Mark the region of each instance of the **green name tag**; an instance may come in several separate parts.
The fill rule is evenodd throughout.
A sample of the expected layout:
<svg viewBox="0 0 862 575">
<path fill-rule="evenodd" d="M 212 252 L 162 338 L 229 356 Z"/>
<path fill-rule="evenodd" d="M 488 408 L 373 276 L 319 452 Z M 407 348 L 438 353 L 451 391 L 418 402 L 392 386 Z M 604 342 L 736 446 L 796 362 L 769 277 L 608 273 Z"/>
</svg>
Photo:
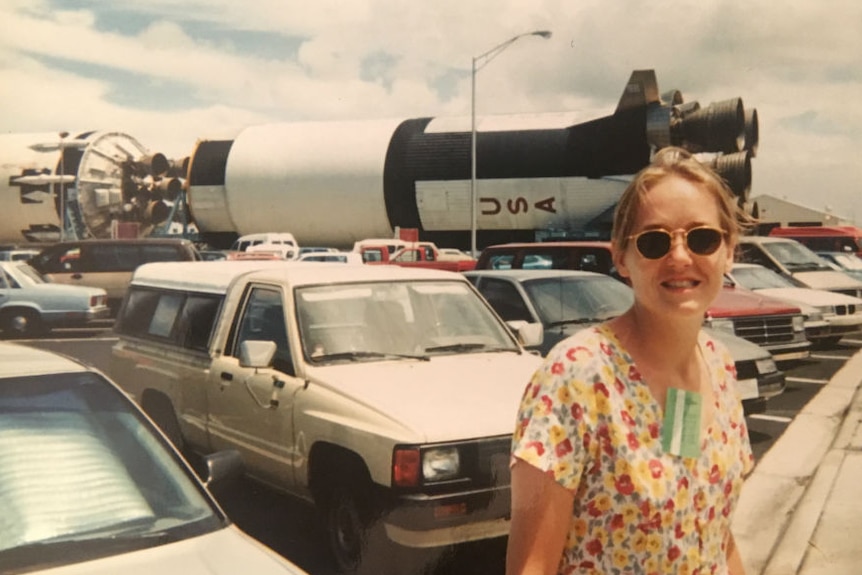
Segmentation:
<svg viewBox="0 0 862 575">
<path fill-rule="evenodd" d="M 673 388 L 669 388 L 667 393 L 662 431 L 662 447 L 665 452 L 674 455 L 691 458 L 696 458 L 700 456 L 700 442 L 702 397 L 700 393 Z"/>
</svg>

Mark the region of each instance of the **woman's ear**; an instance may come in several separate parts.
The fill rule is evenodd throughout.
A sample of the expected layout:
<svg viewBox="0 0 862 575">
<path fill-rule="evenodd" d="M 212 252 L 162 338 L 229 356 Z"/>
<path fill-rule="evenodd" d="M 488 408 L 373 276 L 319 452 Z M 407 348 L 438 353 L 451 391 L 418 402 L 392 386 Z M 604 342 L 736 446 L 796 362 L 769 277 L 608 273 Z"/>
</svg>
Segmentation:
<svg viewBox="0 0 862 575">
<path fill-rule="evenodd" d="M 624 262 L 624 251 L 619 249 L 617 244 L 612 242 L 611 247 L 611 253 L 613 262 L 617 273 L 620 277 L 628 279 L 630 274 L 628 269 Z"/>
<path fill-rule="evenodd" d="M 736 243 L 727 243 L 727 251 L 725 261 L 725 266 L 724 273 L 730 273 L 734 262 L 734 256 L 736 249 Z"/>
</svg>

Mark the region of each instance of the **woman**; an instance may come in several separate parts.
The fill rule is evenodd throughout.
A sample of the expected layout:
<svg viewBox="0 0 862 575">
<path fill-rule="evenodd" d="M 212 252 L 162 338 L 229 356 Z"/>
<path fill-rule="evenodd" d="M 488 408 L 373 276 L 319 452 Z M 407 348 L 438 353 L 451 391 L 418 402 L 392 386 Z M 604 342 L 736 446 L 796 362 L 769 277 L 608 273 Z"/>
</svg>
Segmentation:
<svg viewBox="0 0 862 575">
<path fill-rule="evenodd" d="M 553 348 L 523 395 L 513 442 L 512 473 L 512 520 L 507 557 L 507 574 L 695 574 L 743 575 L 743 566 L 730 531 L 731 514 L 745 476 L 754 465 L 741 404 L 735 389 L 734 361 L 725 348 L 701 331 L 705 311 L 721 289 L 723 273 L 729 268 L 745 216 L 720 178 L 681 148 L 667 148 L 636 176 L 621 198 L 615 214 L 612 244 L 615 267 L 634 289 L 634 304 L 624 315 L 573 336 Z"/>
</svg>

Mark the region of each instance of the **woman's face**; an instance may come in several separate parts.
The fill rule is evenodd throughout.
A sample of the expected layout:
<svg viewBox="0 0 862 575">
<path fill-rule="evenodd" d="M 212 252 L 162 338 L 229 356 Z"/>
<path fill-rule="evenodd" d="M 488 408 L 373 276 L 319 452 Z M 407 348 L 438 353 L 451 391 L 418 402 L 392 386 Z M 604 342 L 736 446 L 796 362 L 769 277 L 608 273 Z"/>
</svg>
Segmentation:
<svg viewBox="0 0 862 575">
<path fill-rule="evenodd" d="M 658 229 L 674 232 L 669 253 L 656 259 L 648 259 L 639 252 L 634 239 L 630 239 L 624 252 L 615 249 L 614 261 L 621 275 L 629 279 L 635 294 L 636 305 L 662 317 L 696 317 L 701 322 L 706 310 L 718 294 L 723 282 L 723 275 L 732 263 L 733 248 L 725 239 L 714 253 L 707 255 L 696 255 L 687 248 L 683 232 L 703 226 L 721 229 L 718 204 L 714 196 L 697 185 L 673 174 L 658 181 L 645 195 L 635 218 L 632 236 L 647 230 Z"/>
</svg>

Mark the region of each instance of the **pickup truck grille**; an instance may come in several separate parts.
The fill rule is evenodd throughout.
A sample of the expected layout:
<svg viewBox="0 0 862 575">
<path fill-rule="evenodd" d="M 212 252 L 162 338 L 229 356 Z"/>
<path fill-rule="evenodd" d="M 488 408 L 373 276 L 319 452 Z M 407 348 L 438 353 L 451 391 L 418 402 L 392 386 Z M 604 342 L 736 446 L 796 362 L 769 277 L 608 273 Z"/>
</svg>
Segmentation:
<svg viewBox="0 0 862 575">
<path fill-rule="evenodd" d="M 479 440 L 464 447 L 464 456 L 469 451 L 473 451 L 472 456 L 467 456 L 463 472 L 471 479 L 473 484 L 477 486 L 506 486 L 510 484 L 510 473 L 509 464 L 511 445 L 511 436 Z"/>
<path fill-rule="evenodd" d="M 734 330 L 736 335 L 761 346 L 777 345 L 794 341 L 795 337 L 791 315 L 784 315 L 780 316 L 772 316 L 733 318 Z"/>
</svg>

